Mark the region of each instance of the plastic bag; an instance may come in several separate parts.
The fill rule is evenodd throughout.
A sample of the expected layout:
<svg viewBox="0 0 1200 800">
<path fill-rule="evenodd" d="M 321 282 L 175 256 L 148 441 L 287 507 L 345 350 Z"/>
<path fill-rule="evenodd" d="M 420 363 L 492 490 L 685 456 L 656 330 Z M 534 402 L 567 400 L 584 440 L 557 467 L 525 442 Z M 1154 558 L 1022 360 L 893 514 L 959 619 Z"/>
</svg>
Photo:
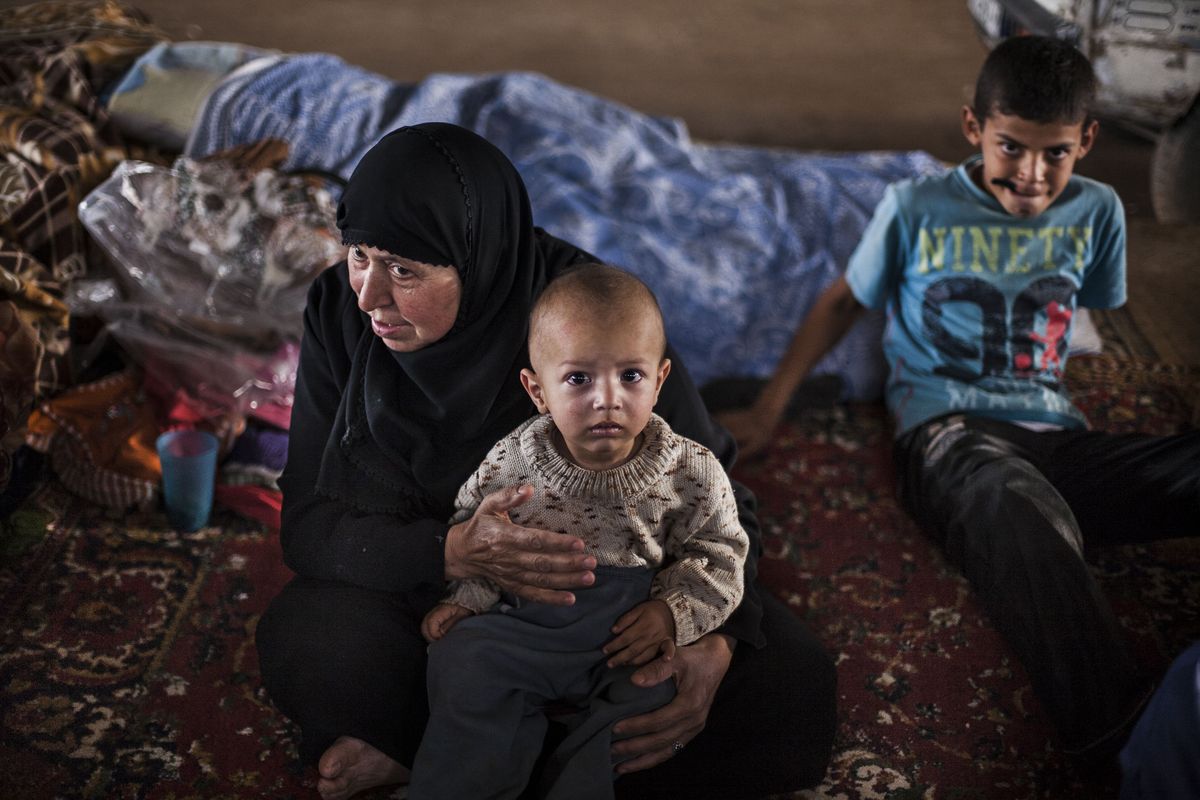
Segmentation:
<svg viewBox="0 0 1200 800">
<path fill-rule="evenodd" d="M 100 316 L 109 331 L 139 364 L 148 365 L 205 405 L 251 411 L 268 403 L 290 407 L 306 294 L 313 277 L 344 254 L 334 231 L 334 203 L 328 191 L 303 178 L 267 169 L 246 172 L 224 161 L 194 161 L 180 157 L 172 168 L 126 161 L 79 205 L 80 220 L 112 259 L 113 279 L 76 282 L 67 299 L 73 313 Z"/>
<path fill-rule="evenodd" d="M 161 311 L 166 310 L 232 338 L 254 341 L 267 334 L 298 335 L 307 289 L 316 274 L 343 254 L 334 230 L 334 204 L 329 192 L 301 178 L 266 169 L 247 173 L 223 161 L 196 162 L 182 157 L 170 168 L 127 160 L 80 204 L 79 215 L 87 229 L 111 256 L 127 300 Z"/>
</svg>

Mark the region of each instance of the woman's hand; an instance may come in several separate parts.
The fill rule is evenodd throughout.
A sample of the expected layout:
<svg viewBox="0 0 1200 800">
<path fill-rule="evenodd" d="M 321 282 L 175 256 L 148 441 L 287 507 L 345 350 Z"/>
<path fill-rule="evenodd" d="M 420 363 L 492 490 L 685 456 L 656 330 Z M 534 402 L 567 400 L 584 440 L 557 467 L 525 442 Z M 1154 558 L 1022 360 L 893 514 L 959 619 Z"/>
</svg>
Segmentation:
<svg viewBox="0 0 1200 800">
<path fill-rule="evenodd" d="M 614 743 L 612 750 L 615 759 L 629 758 L 617 766 L 616 771 L 621 774 L 647 769 L 665 761 L 676 754 L 675 742 L 685 745 L 703 730 L 715 694 L 729 667 L 734 647 L 734 639 L 723 634 L 710 633 L 690 645 L 677 648 L 672 659 L 659 658 L 637 670 L 630 679 L 635 685 L 645 687 L 654 686 L 674 676 L 677 690 L 675 698 L 665 706 L 651 712 L 619 721 L 614 727 L 614 735 L 631 737 Z"/>
<path fill-rule="evenodd" d="M 580 538 L 518 525 L 510 521 L 508 511 L 530 500 L 533 494 L 533 486 L 525 485 L 495 492 L 485 497 L 471 518 L 450 528 L 445 543 L 445 575 L 447 580 L 483 578 L 524 599 L 555 605 L 570 605 L 574 603 L 574 594 L 566 589 L 592 585 L 595 580 L 596 559 L 584 552 L 584 543 Z"/>
<path fill-rule="evenodd" d="M 748 408 L 722 412 L 715 415 L 716 420 L 731 432 L 737 443 L 739 457 L 746 459 L 763 453 L 770 445 L 781 420 L 779 417 L 752 406 Z"/>
</svg>

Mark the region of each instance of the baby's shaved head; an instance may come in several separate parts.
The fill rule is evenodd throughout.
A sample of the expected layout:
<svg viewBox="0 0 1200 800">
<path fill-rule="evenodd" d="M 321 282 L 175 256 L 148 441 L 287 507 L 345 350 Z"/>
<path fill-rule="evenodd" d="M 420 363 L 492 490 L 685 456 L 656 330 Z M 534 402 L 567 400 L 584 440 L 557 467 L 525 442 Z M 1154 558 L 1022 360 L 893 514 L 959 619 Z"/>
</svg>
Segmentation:
<svg viewBox="0 0 1200 800">
<path fill-rule="evenodd" d="M 534 305 L 530 317 L 529 347 L 532 354 L 544 336 L 553 336 L 554 321 L 566 318 L 591 324 L 604 329 L 615 327 L 634 319 L 652 317 L 658 340 L 655 345 L 660 356 L 665 353 L 666 339 L 661 310 L 652 291 L 637 277 L 617 267 L 596 263 L 589 263 L 569 268 L 549 283 Z"/>
</svg>

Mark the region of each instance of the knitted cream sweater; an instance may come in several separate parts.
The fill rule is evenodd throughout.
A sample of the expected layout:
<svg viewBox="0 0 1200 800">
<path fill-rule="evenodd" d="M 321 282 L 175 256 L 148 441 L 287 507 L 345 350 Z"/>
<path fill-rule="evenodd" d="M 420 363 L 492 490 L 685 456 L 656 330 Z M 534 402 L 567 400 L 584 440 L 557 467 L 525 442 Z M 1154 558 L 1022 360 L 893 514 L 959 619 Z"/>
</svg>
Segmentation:
<svg viewBox="0 0 1200 800">
<path fill-rule="evenodd" d="M 667 602 L 675 619 L 677 645 L 685 645 L 721 626 L 740 602 L 743 590 L 743 566 L 749 541 L 739 522 L 733 490 L 720 463 L 706 447 L 673 432 L 662 418 L 652 414 L 637 455 L 618 467 L 601 471 L 585 470 L 560 455 L 552 440 L 553 423 L 548 414 L 530 419 L 496 444 L 458 493 L 453 523 L 468 519 L 488 493 L 529 482 L 536 488 L 532 499 L 508 513 L 515 524 L 579 536 L 600 565 L 661 567 L 654 579 L 650 596 Z M 448 601 L 480 613 L 497 602 L 501 594 L 493 584 L 480 580 L 452 582 Z"/>
</svg>

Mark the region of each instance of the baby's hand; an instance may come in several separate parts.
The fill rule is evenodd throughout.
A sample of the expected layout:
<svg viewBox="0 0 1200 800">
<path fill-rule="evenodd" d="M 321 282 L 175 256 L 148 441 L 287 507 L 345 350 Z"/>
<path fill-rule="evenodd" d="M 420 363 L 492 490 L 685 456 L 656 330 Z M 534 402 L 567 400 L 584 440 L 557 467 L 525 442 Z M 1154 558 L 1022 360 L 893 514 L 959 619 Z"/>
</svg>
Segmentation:
<svg viewBox="0 0 1200 800">
<path fill-rule="evenodd" d="M 675 625 L 673 616 L 667 604 L 660 600 L 648 600 L 638 605 L 618 619 L 612 630 L 616 636 L 603 649 L 604 654 L 613 656 L 606 662 L 610 668 L 625 664 L 643 665 L 661 654 L 667 662 L 673 657 L 675 650 Z"/>
<path fill-rule="evenodd" d="M 459 605 L 448 603 L 440 603 L 430 610 L 422 621 L 421 628 L 422 634 L 427 641 L 433 642 L 445 636 L 457 622 L 473 614 L 471 610 Z"/>
</svg>

